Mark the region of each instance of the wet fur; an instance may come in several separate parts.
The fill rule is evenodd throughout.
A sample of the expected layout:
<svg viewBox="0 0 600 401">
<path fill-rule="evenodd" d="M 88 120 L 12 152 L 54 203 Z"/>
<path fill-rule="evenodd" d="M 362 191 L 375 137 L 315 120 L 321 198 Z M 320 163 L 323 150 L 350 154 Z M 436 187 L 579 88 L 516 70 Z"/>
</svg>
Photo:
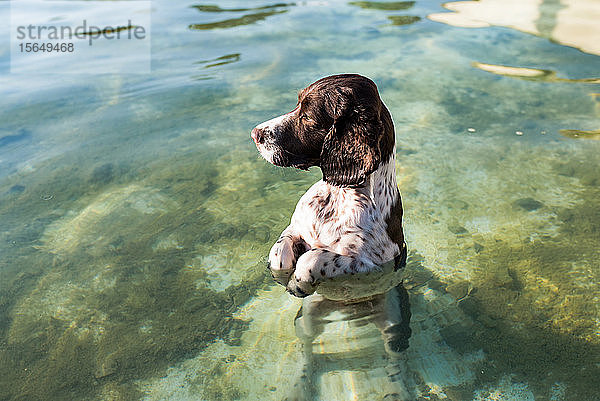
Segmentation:
<svg viewBox="0 0 600 401">
<path fill-rule="evenodd" d="M 278 166 L 291 166 L 304 169 L 314 166 L 320 167 L 324 178 L 312 186 L 300 199 L 292 216 L 290 225 L 286 228 L 270 251 L 269 264 L 274 279 L 295 296 L 304 297 L 312 294 L 323 280 L 343 275 L 352 275 L 377 269 L 381 264 L 397 258 L 400 266 L 406 255 L 402 225 L 402 204 L 396 181 L 394 126 L 389 112 L 381 100 L 375 84 L 367 78 L 352 73 L 322 78 L 300 92 L 297 106 L 290 112 L 259 125 L 252 131 L 257 147 L 265 159 Z"/>
<path fill-rule="evenodd" d="M 379 269 L 382 264 L 394 260 L 396 270 L 405 266 L 406 250 L 402 227 L 402 203 L 396 180 L 394 128 L 390 114 L 380 98 L 375 84 L 367 78 L 352 73 L 322 78 L 299 92 L 297 106 L 290 112 L 259 125 L 251 132 L 261 156 L 277 166 L 305 169 L 315 166 L 321 167 L 323 179 L 313 185 L 300 199 L 292 216 L 290 225 L 283 231 L 269 253 L 269 268 L 274 279 L 296 297 L 306 297 L 295 321 L 296 331 L 303 344 L 304 369 L 288 400 L 316 399 L 318 393 L 316 383 L 320 374 L 311 345 L 323 329 L 332 310 L 343 314 L 345 320 L 361 319 L 373 323 L 380 329 L 389 358 L 388 371 L 389 387 L 385 389 L 385 400 L 414 399 L 401 384 L 406 365 L 402 361 L 402 351 L 408 347 L 410 313 L 407 293 L 401 284 L 385 293 L 387 288 L 376 294 L 355 294 L 355 298 L 337 301 L 326 298 L 326 294 L 312 294 L 319 289 L 319 284 L 334 277 L 351 276 Z"/>
</svg>

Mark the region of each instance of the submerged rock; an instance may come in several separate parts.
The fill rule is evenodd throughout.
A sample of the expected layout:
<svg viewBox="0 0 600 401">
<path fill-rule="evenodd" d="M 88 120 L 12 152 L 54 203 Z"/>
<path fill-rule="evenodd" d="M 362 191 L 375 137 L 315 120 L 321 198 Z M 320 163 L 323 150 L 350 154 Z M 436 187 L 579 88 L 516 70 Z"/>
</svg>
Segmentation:
<svg viewBox="0 0 600 401">
<path fill-rule="evenodd" d="M 532 198 L 522 198 L 515 201 L 514 205 L 523 209 L 527 211 L 533 211 L 538 209 L 544 206 L 544 204 Z"/>
<path fill-rule="evenodd" d="M 16 184 L 9 188 L 8 193 L 13 194 L 17 194 L 21 193 L 25 190 L 25 186 L 17 184 Z"/>
<path fill-rule="evenodd" d="M 468 230 L 464 227 L 458 224 L 449 224 L 448 226 L 448 230 L 457 235 L 460 235 L 468 233 Z"/>
<path fill-rule="evenodd" d="M 106 184 L 113 180 L 115 172 L 114 167 L 112 163 L 107 163 L 97 167 L 93 170 L 89 180 L 93 184 Z"/>
</svg>

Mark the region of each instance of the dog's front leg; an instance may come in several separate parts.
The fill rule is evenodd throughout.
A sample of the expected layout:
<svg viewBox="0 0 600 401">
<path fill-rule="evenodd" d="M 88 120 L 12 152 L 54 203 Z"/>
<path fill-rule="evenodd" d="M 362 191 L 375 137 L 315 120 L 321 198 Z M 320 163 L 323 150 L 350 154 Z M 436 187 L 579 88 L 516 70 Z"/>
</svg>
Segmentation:
<svg viewBox="0 0 600 401">
<path fill-rule="evenodd" d="M 298 258 L 293 276 L 289 280 L 287 284 L 287 290 L 293 295 L 303 298 L 313 293 L 316 289 L 318 284 L 326 279 L 344 275 L 351 275 L 364 270 L 372 268 L 371 264 L 367 267 L 366 262 L 358 260 L 356 256 L 352 255 L 342 255 L 323 249 L 318 248 L 308 250 Z"/>
<path fill-rule="evenodd" d="M 270 250 L 269 257 L 269 269 L 274 280 L 283 286 L 287 285 L 290 277 L 294 271 L 298 259 L 309 247 L 300 236 L 296 234 L 292 226 L 288 226 L 282 233 L 277 241 Z"/>
</svg>

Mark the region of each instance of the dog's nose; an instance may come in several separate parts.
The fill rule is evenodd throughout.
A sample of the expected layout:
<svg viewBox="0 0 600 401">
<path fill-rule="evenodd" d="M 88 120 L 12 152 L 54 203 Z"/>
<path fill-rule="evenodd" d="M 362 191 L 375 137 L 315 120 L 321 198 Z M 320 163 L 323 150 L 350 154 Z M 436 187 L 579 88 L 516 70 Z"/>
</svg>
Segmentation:
<svg viewBox="0 0 600 401">
<path fill-rule="evenodd" d="M 263 129 L 258 128 L 254 128 L 251 133 L 251 136 L 255 143 L 258 144 L 262 144 L 264 141 L 264 133 Z"/>
</svg>

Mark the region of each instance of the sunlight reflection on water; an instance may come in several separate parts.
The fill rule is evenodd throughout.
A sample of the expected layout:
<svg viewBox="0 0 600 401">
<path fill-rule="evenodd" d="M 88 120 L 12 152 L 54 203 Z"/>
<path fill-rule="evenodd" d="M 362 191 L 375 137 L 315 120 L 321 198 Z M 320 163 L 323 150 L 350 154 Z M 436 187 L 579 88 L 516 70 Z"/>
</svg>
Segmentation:
<svg viewBox="0 0 600 401">
<path fill-rule="evenodd" d="M 142 399 L 153 400 L 282 399 L 300 374 L 300 346 L 292 324 L 300 303 L 271 282 L 264 269 L 264 256 L 289 219 L 296 201 L 321 173 L 275 169 L 260 158 L 248 135 L 254 124 L 293 108 L 297 90 L 324 74 L 357 71 L 374 79 L 396 123 L 398 174 L 405 210 L 405 229 L 411 256 L 404 283 L 410 295 L 412 334 L 407 351 L 403 386 L 425 398 L 459 400 L 529 399 L 596 400 L 599 369 L 600 227 L 600 142 L 596 140 L 600 110 L 597 80 L 599 65 L 595 2 L 521 2 L 502 8 L 497 1 L 485 0 L 442 5 L 434 2 L 305 2 L 292 5 L 256 1 L 213 4 L 152 2 L 153 72 L 145 76 L 107 75 L 54 79 L 1 75 L 0 150 L 0 399 Z M 314 343 L 324 362 L 318 385 L 323 400 L 382 397 L 397 385 L 388 380 L 380 335 L 374 326 L 335 322 Z M 350 349 L 350 360 L 337 361 L 327 353 Z"/>
</svg>

